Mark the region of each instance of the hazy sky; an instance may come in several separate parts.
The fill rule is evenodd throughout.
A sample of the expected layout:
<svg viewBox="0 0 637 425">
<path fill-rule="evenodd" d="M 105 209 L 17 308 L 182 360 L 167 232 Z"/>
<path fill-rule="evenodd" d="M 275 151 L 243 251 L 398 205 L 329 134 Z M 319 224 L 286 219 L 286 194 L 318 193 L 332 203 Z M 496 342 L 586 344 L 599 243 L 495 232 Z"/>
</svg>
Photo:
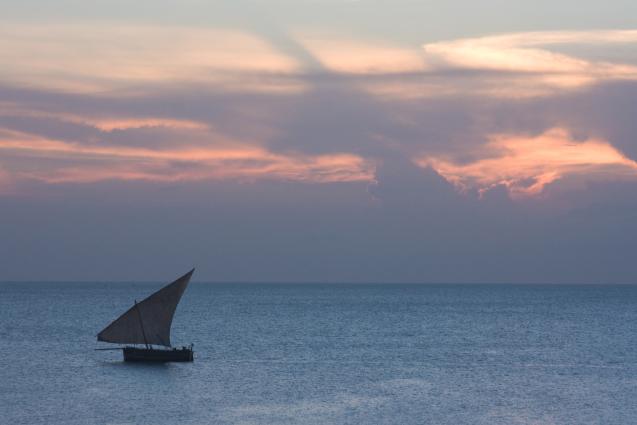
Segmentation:
<svg viewBox="0 0 637 425">
<path fill-rule="evenodd" d="M 201 1 L 0 1 L 0 280 L 166 280 L 197 266 L 196 281 L 428 282 L 637 282 L 637 44 L 637 1 L 348 1 L 323 0 L 205 2 Z"/>
</svg>

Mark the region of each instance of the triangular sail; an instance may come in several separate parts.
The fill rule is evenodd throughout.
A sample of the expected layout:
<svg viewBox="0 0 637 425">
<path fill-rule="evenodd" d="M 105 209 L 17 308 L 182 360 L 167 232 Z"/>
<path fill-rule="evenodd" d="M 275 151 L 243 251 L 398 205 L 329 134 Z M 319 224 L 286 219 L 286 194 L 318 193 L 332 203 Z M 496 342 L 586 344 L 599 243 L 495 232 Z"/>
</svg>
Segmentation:
<svg viewBox="0 0 637 425">
<path fill-rule="evenodd" d="M 194 269 L 132 307 L 100 332 L 97 337 L 98 341 L 125 344 L 149 344 L 167 346 L 171 346 L 170 337 L 171 325 L 174 313 L 183 293 L 187 286 L 194 271 Z"/>
</svg>

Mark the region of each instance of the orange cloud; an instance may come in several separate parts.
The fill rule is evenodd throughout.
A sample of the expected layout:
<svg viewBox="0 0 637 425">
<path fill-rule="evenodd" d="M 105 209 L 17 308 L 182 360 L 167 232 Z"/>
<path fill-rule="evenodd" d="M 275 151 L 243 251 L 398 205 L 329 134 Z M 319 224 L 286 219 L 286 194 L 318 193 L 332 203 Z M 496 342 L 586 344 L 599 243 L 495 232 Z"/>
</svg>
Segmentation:
<svg viewBox="0 0 637 425">
<path fill-rule="evenodd" d="M 132 163 L 128 162 L 121 162 L 104 166 L 93 166 L 85 165 L 59 168 L 51 172 L 42 173 L 38 172 L 27 174 L 28 177 L 51 183 L 91 183 L 106 180 L 144 180 L 154 182 L 166 182 L 208 180 L 235 180 L 242 181 L 275 180 L 302 181 L 313 183 L 325 183 L 369 181 L 373 178 L 373 168 L 359 157 L 346 154 L 337 154 L 314 157 L 258 156 L 236 160 L 224 157 L 215 160 L 197 161 L 190 170 L 183 167 L 176 169 L 168 162 L 157 161 Z"/>
<path fill-rule="evenodd" d="M 201 130 L 205 131 L 210 130 L 210 126 L 205 123 L 192 120 L 157 117 L 139 117 L 133 118 L 129 117 L 101 116 L 80 115 L 66 112 L 54 111 L 49 111 L 23 107 L 17 104 L 8 102 L 0 102 L 0 116 L 16 116 L 21 117 L 54 119 L 64 122 L 91 126 L 105 132 L 110 132 L 116 130 L 138 129 L 145 128 L 161 128 L 185 130 Z"/>
<path fill-rule="evenodd" d="M 216 147 L 186 147 L 161 150 L 123 146 L 93 145 L 83 145 L 48 139 L 3 129 L 0 133 L 0 151 L 5 151 L 19 157 L 55 160 L 72 160 L 78 165 L 25 170 L 16 173 L 17 177 L 36 179 L 50 183 L 74 182 L 86 183 L 109 179 L 128 180 L 173 181 L 216 179 L 232 179 L 245 180 L 276 179 L 315 182 L 319 183 L 334 182 L 371 181 L 374 173 L 373 164 L 355 155 L 342 153 L 315 156 L 275 154 L 257 146 L 238 143 L 234 146 Z M 187 165 L 175 166 L 178 161 Z"/>
<path fill-rule="evenodd" d="M 430 166 L 446 179 L 462 190 L 475 189 L 483 192 L 500 185 L 506 186 L 513 197 L 532 196 L 540 194 L 548 184 L 567 176 L 579 176 L 585 179 L 637 179 L 637 163 L 627 158 L 604 140 L 590 139 L 583 141 L 575 141 L 565 129 L 556 128 L 534 137 L 506 134 L 492 135 L 487 145 L 481 149 L 487 157 L 463 164 L 436 157 L 422 157 L 416 161 L 422 167 Z"/>
<path fill-rule="evenodd" d="M 198 130 L 206 130 L 210 127 L 207 124 L 189 120 L 162 118 L 82 118 L 78 117 L 77 120 L 70 121 L 90 125 L 102 131 L 108 132 L 116 130 L 136 129 L 143 128 L 161 127 L 175 129 Z"/>
</svg>

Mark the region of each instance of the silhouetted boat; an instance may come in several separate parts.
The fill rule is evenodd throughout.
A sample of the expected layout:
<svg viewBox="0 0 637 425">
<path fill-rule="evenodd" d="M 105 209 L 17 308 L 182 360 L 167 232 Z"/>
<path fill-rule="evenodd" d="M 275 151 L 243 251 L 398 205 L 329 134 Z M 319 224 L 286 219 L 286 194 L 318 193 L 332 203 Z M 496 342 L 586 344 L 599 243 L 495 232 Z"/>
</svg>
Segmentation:
<svg viewBox="0 0 637 425">
<path fill-rule="evenodd" d="M 187 286 L 194 271 L 194 269 L 151 295 L 142 301 L 137 303 L 105 328 L 97 336 L 98 341 L 121 344 L 134 344 L 123 347 L 100 349 L 105 350 L 122 349 L 125 361 L 152 362 L 193 362 L 193 345 L 176 348 L 171 346 L 170 335 L 171 326 L 175 310 Z M 134 346 L 143 344 L 144 347 Z M 153 346 L 158 346 L 166 348 L 157 348 Z"/>
</svg>

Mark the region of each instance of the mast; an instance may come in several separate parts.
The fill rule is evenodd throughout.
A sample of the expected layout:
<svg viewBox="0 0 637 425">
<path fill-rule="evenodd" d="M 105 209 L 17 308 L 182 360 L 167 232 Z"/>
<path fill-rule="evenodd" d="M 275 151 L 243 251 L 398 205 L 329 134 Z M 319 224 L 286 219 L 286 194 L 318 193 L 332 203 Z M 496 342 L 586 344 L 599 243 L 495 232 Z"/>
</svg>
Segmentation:
<svg viewBox="0 0 637 425">
<path fill-rule="evenodd" d="M 135 308 L 138 314 L 139 320 L 141 327 L 143 337 L 146 348 L 148 349 L 149 347 L 147 340 L 142 318 L 141 313 L 137 304 L 137 302 L 135 299 Z"/>
</svg>

